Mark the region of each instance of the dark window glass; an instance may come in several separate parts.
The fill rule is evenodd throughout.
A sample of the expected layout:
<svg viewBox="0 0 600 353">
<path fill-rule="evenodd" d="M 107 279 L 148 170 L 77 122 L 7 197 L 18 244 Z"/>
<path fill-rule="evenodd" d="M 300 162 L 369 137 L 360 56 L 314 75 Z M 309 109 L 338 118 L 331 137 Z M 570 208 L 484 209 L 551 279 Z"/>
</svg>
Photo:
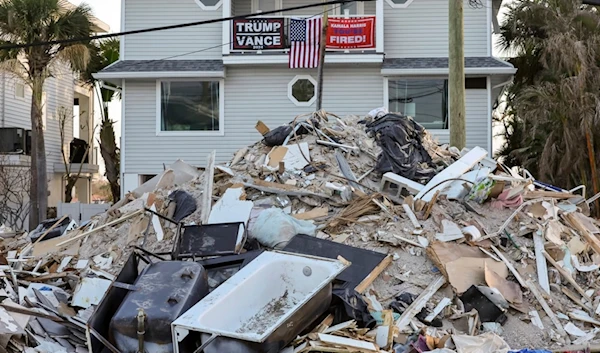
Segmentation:
<svg viewBox="0 0 600 353">
<path fill-rule="evenodd" d="M 191 81 L 161 82 L 161 131 L 219 131 L 219 123 L 219 81 L 213 81 L 193 82 Z"/>
<path fill-rule="evenodd" d="M 411 117 L 427 129 L 448 129 L 448 85 L 447 80 L 441 79 L 429 79 L 425 80 L 411 79 L 405 80 L 389 80 L 389 110 L 392 112 L 398 112 Z"/>
</svg>

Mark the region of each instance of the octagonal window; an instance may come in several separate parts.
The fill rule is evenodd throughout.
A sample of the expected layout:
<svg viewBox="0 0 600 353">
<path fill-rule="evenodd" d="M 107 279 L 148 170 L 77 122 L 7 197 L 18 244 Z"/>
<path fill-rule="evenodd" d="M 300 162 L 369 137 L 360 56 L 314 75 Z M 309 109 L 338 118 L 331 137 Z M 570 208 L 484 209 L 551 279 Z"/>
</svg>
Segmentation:
<svg viewBox="0 0 600 353">
<path fill-rule="evenodd" d="M 300 106 L 309 106 L 313 104 L 316 99 L 317 83 L 311 76 L 307 75 L 299 75 L 294 78 L 288 85 L 288 97 L 295 105 Z"/>
<path fill-rule="evenodd" d="M 196 3 L 204 10 L 215 10 L 219 8 L 221 6 L 222 0 L 195 0 Z"/>
</svg>

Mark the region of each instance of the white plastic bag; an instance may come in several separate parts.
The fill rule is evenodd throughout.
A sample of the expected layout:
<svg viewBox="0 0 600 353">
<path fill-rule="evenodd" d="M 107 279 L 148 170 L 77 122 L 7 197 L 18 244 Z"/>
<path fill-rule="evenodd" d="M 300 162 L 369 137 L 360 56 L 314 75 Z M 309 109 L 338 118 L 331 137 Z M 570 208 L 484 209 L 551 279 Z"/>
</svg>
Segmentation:
<svg viewBox="0 0 600 353">
<path fill-rule="evenodd" d="M 284 213 L 283 209 L 275 208 L 271 208 L 261 212 L 249 228 L 249 236 L 258 240 L 261 245 L 272 248 L 281 249 L 297 234 L 303 234 L 315 236 L 316 232 L 316 226 L 309 221 L 299 220 Z"/>
</svg>

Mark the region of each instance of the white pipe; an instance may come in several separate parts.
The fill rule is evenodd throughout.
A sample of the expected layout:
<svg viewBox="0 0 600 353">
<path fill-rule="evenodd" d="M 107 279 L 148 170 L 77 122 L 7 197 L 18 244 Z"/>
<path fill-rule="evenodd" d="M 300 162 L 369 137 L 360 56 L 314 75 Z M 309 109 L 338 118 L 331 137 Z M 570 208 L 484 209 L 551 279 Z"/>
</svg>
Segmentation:
<svg viewBox="0 0 600 353">
<path fill-rule="evenodd" d="M 505 81 L 494 86 L 491 88 L 493 89 L 497 88 L 502 87 L 512 82 L 512 79 Z"/>
</svg>

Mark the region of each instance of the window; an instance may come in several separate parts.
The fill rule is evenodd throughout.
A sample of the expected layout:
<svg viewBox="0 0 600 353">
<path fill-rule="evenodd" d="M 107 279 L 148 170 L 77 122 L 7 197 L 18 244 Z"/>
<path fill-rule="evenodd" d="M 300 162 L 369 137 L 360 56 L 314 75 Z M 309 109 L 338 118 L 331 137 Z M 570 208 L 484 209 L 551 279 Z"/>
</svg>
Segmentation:
<svg viewBox="0 0 600 353">
<path fill-rule="evenodd" d="M 25 85 L 22 83 L 16 83 L 15 86 L 15 96 L 18 98 L 25 98 Z"/>
<path fill-rule="evenodd" d="M 149 174 L 141 174 L 137 177 L 139 177 L 139 185 L 141 185 L 147 182 L 156 176 L 156 174 L 152 175 L 153 174 L 147 175 Z"/>
<path fill-rule="evenodd" d="M 441 79 L 428 79 L 426 80 L 409 79 L 405 80 L 388 80 L 389 110 L 393 112 L 398 112 L 411 117 L 427 129 L 448 129 L 448 84 L 447 80 Z"/>
<path fill-rule="evenodd" d="M 316 99 L 316 95 L 317 83 L 311 76 L 307 75 L 299 75 L 294 78 L 288 85 L 288 98 L 297 106 L 309 106 L 313 104 Z"/>
<path fill-rule="evenodd" d="M 404 8 L 409 6 L 413 1 L 414 0 L 386 0 L 391 7 L 396 8 Z"/>
<path fill-rule="evenodd" d="M 282 1 L 280 0 L 252 0 L 251 7 L 252 5 L 252 13 L 260 13 L 264 12 L 277 10 L 282 8 Z"/>
<path fill-rule="evenodd" d="M 222 89 L 222 81 L 159 81 L 158 85 L 159 103 L 157 109 L 159 113 L 159 132 L 218 132 L 222 131 L 222 106 L 223 102 Z"/>
<path fill-rule="evenodd" d="M 204 10 L 216 10 L 221 6 L 222 0 L 195 0 L 198 5 L 199 6 Z"/>
</svg>

